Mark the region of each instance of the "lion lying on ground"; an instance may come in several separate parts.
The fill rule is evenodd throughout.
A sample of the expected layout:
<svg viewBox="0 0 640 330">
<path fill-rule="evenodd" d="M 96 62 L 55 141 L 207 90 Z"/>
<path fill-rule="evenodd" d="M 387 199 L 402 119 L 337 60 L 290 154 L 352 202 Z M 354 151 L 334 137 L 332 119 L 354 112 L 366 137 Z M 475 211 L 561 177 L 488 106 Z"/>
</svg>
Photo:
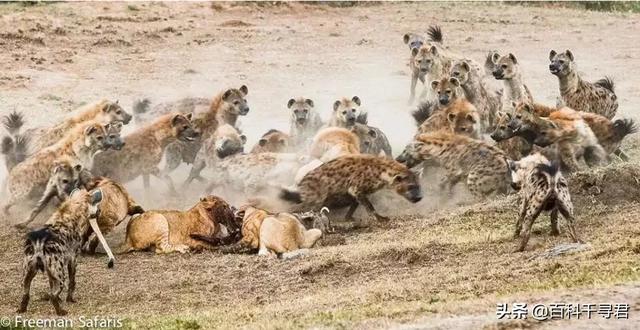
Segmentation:
<svg viewBox="0 0 640 330">
<path fill-rule="evenodd" d="M 307 230 L 296 215 L 289 213 L 285 213 L 271 214 L 266 211 L 250 206 L 245 206 L 239 209 L 239 215 L 242 215 L 242 239 L 231 248 L 230 251 L 241 249 L 258 250 L 258 255 L 273 256 L 278 256 L 285 259 L 307 253 L 309 248 L 313 247 L 323 233 L 320 229 L 314 228 Z M 301 217 L 303 218 L 307 217 L 314 218 L 326 217 L 323 211 L 318 214 L 306 214 Z M 326 226 L 326 224 L 321 224 L 317 221 L 310 220 L 314 227 L 319 226 Z"/>
<path fill-rule="evenodd" d="M 146 250 L 154 247 L 156 253 L 169 253 L 177 251 L 183 253 L 193 250 L 209 249 L 215 246 L 221 240 L 237 229 L 232 208 L 228 203 L 216 196 L 208 196 L 200 199 L 198 203 L 187 211 L 165 210 L 156 210 L 148 211 L 130 221 L 127 227 L 125 243 L 119 252 L 124 253 L 139 250 Z"/>
</svg>

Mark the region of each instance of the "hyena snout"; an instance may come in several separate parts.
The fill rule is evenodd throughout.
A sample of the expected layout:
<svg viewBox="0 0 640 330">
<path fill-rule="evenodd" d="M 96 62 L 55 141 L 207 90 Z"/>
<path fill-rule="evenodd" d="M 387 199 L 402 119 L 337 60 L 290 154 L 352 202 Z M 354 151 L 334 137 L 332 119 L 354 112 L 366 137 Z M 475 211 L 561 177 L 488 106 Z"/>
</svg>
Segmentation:
<svg viewBox="0 0 640 330">
<path fill-rule="evenodd" d="M 552 74 L 556 74 L 560 72 L 560 65 L 556 63 L 552 63 L 549 65 L 549 69 Z"/>
<path fill-rule="evenodd" d="M 448 105 L 450 100 L 449 96 L 447 95 L 443 95 L 439 96 L 439 103 L 442 105 Z"/>
<path fill-rule="evenodd" d="M 501 69 L 497 69 L 493 71 L 492 70 L 492 75 L 493 75 L 495 79 L 503 79 L 504 77 L 504 71 L 500 68 Z"/>
<path fill-rule="evenodd" d="M 240 107 L 240 115 L 247 115 L 250 110 L 249 106 L 245 105 L 244 105 Z"/>
<path fill-rule="evenodd" d="M 125 125 L 129 123 L 132 119 L 134 117 L 130 114 L 126 113 L 123 117 L 123 120 L 122 120 Z"/>
<path fill-rule="evenodd" d="M 413 203 L 417 203 L 421 201 L 423 197 L 423 195 L 421 189 L 419 185 L 415 184 L 416 185 L 410 185 L 408 188 L 407 192 L 404 197 L 408 200 Z"/>
</svg>

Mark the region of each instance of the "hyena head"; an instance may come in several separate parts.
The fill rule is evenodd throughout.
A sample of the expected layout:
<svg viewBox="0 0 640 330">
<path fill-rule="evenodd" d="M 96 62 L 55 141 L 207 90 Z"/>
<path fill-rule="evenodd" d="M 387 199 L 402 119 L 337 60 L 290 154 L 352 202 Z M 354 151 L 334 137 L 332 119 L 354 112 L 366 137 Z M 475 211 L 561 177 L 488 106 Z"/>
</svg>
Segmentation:
<svg viewBox="0 0 640 330">
<path fill-rule="evenodd" d="M 470 73 L 471 69 L 468 63 L 469 62 L 462 60 L 464 61 L 456 61 L 452 67 L 450 72 L 451 76 L 451 77 L 456 78 L 459 82 L 460 86 L 466 84 L 469 80 Z"/>
<path fill-rule="evenodd" d="M 288 101 L 287 106 L 291 113 L 291 121 L 295 123 L 296 126 L 300 127 L 304 127 L 310 120 L 314 110 L 314 103 L 311 99 L 301 98 L 295 99 L 293 98 Z"/>
<path fill-rule="evenodd" d="M 453 133 L 473 137 L 478 137 L 480 129 L 479 124 L 480 120 L 479 115 L 475 107 L 470 103 L 464 100 L 458 100 L 446 109 L 447 113 L 447 118 Z"/>
<path fill-rule="evenodd" d="M 344 124 L 344 126 L 349 127 L 354 125 L 358 116 L 360 112 L 361 99 L 357 96 L 353 96 L 351 100 L 344 98 L 341 100 L 336 100 L 333 105 L 334 115 L 340 123 Z"/>
<path fill-rule="evenodd" d="M 425 42 L 425 38 L 423 36 L 413 33 L 406 33 L 408 34 L 404 34 L 403 39 L 404 43 L 408 45 L 409 49 L 413 52 L 414 49 L 419 49 L 423 46 Z"/>
<path fill-rule="evenodd" d="M 89 218 L 94 218 L 98 216 L 103 195 L 101 189 L 96 189 L 90 192 L 84 189 L 75 189 L 68 198 L 56 211 L 52 217 L 56 221 L 61 221 L 74 228 L 76 232 L 83 233 L 88 228 L 89 224 L 88 222 Z"/>
<path fill-rule="evenodd" d="M 320 229 L 324 234 L 330 227 L 330 222 L 328 216 L 330 212 L 327 207 L 323 207 L 320 211 L 312 211 L 297 213 L 295 215 L 300 221 L 306 229 Z"/>
<path fill-rule="evenodd" d="M 85 128 L 84 133 L 84 146 L 92 150 L 105 150 L 109 147 L 107 144 L 107 133 L 106 126 L 96 123 L 94 123 Z"/>
<path fill-rule="evenodd" d="M 539 146 L 544 147 L 548 146 L 556 142 L 562 137 L 563 133 L 556 123 L 536 115 L 534 108 L 531 104 L 525 102 L 521 102 L 517 104 L 513 104 L 515 111 L 508 124 L 508 127 L 517 135 L 524 137 L 532 143 Z"/>
<path fill-rule="evenodd" d="M 107 124 L 105 127 L 107 135 L 106 140 L 107 147 L 117 150 L 121 150 L 125 143 L 121 136 L 121 130 L 123 126 L 123 122 L 118 121 Z"/>
<path fill-rule="evenodd" d="M 410 202 L 415 203 L 419 202 L 423 196 L 419 182 L 419 175 L 415 173 L 411 170 L 403 166 L 404 169 L 392 177 L 391 188 Z"/>
<path fill-rule="evenodd" d="M 497 142 L 505 140 L 515 136 L 514 130 L 509 127 L 509 122 L 511 121 L 512 117 L 511 113 L 499 111 L 496 115 L 496 126 L 495 131 L 491 133 L 490 137 Z"/>
<path fill-rule="evenodd" d="M 492 74 L 496 80 L 504 80 L 513 79 L 519 72 L 519 66 L 516 57 L 510 52 L 507 56 L 501 56 L 496 62 Z"/>
<path fill-rule="evenodd" d="M 250 109 L 247 102 L 246 97 L 248 93 L 248 88 L 246 85 L 242 85 L 239 89 L 229 89 L 225 91 L 221 99 L 230 106 L 228 111 L 232 114 L 237 115 L 247 115 Z"/>
<path fill-rule="evenodd" d="M 191 121 L 192 117 L 191 113 L 185 115 L 179 114 L 175 114 L 171 119 L 170 123 L 171 125 L 172 135 L 181 141 L 188 142 L 192 142 L 200 137 L 200 133 L 195 130 L 193 126 Z"/>
<path fill-rule="evenodd" d="M 236 128 L 228 124 L 225 124 L 217 129 L 215 135 L 216 140 L 215 143 L 215 151 L 217 156 L 221 159 L 235 154 L 244 152 L 244 146 L 247 139 L 245 135 L 240 134 Z"/>
<path fill-rule="evenodd" d="M 62 200 L 67 199 L 74 189 L 78 188 L 82 166 L 79 164 L 73 164 L 68 160 L 59 160 L 55 162 L 49 180 L 52 181 L 55 186 L 58 193 L 58 198 Z"/>
<path fill-rule="evenodd" d="M 413 141 L 407 145 L 403 151 L 395 160 L 405 165 L 409 168 L 413 168 L 421 163 L 425 160 L 420 150 L 424 144 L 419 141 Z"/>
<path fill-rule="evenodd" d="M 541 164 L 546 165 L 550 165 L 549 161 L 546 157 L 539 153 L 535 153 L 516 161 L 508 160 L 509 171 L 511 178 L 511 187 L 517 191 L 521 189 L 523 181 L 525 180 L 527 176 Z"/>
<path fill-rule="evenodd" d="M 416 48 L 412 49 L 413 63 L 414 67 L 418 69 L 421 74 L 425 74 L 431 71 L 434 61 L 439 59 L 439 52 L 436 46 L 427 44 L 418 49 Z"/>
<path fill-rule="evenodd" d="M 127 124 L 132 120 L 132 115 L 128 113 L 119 105 L 118 101 L 114 102 L 107 102 L 102 109 L 103 114 L 105 115 L 107 119 L 106 122 L 114 122 L 119 121 L 125 123 L 123 124 Z"/>
<path fill-rule="evenodd" d="M 261 137 L 257 144 L 251 152 L 271 152 L 280 153 L 288 151 L 289 141 L 289 137 L 284 133 L 275 129 L 271 129 Z"/>
<path fill-rule="evenodd" d="M 460 86 L 460 82 L 457 78 L 451 77 L 445 77 L 438 81 L 436 80 L 432 81 L 431 86 L 438 96 L 438 100 L 441 105 L 446 106 L 457 100 L 461 98 L 463 92 Z"/>
<path fill-rule="evenodd" d="M 357 135 L 360 141 L 360 152 L 367 154 L 373 154 L 373 152 L 376 148 L 376 141 L 378 137 L 378 132 L 373 128 L 363 124 L 357 123 L 352 127 L 351 126 L 351 131 L 356 135 Z"/>
<path fill-rule="evenodd" d="M 558 53 L 557 54 L 555 50 L 551 50 L 549 56 L 550 63 L 549 65 L 549 69 L 551 73 L 559 77 L 563 77 L 574 71 L 574 57 L 571 51 L 567 50 L 563 53 Z"/>
</svg>

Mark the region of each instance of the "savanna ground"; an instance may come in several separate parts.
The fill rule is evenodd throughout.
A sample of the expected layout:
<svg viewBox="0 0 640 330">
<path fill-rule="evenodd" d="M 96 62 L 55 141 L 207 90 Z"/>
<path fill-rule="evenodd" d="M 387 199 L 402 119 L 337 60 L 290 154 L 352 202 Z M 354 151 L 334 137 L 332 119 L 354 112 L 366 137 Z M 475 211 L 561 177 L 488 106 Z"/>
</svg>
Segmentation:
<svg viewBox="0 0 640 330">
<path fill-rule="evenodd" d="M 441 24 L 449 47 L 481 63 L 489 49 L 515 53 L 523 67 L 526 81 L 538 102 L 554 104 L 558 94 L 557 79 L 547 71 L 549 49 L 572 49 L 581 70 L 591 81 L 608 74 L 615 79 L 620 105 L 619 116 L 638 118 L 636 110 L 640 100 L 640 46 L 635 32 L 640 26 L 640 14 L 600 12 L 551 7 L 527 7 L 494 3 L 384 3 L 343 8 L 306 4 L 258 5 L 151 3 L 61 3 L 24 6 L 15 3 L 0 5 L 0 111 L 3 115 L 14 109 L 26 112 L 29 126 L 52 124 L 81 104 L 101 98 L 117 99 L 128 108 L 136 98 L 148 97 L 155 103 L 185 96 L 210 96 L 228 86 L 248 85 L 251 111 L 241 122 L 251 144 L 269 128 L 288 130 L 287 99 L 301 95 L 313 98 L 325 119 L 336 97 L 358 95 L 369 112 L 370 122 L 387 133 L 397 154 L 415 131 L 408 108 L 408 50 L 400 38 L 406 31 L 424 32 L 429 24 Z M 385 212 L 396 215 L 389 224 L 329 235 L 310 257 L 285 262 L 248 255 L 223 255 L 215 252 L 162 256 L 142 252 L 118 257 L 115 269 L 106 269 L 104 256 L 79 258 L 77 303 L 69 307 L 72 319 L 84 316 L 121 317 L 130 328 L 291 328 L 308 327 L 389 328 L 637 328 L 640 299 L 639 225 L 640 221 L 640 139 L 631 136 L 624 145 L 633 161 L 585 173 L 571 180 L 580 234 L 591 248 L 581 252 L 549 258 L 539 257 L 543 251 L 569 241 L 566 236 L 550 237 L 547 216 L 539 218 L 526 253 L 511 253 L 517 243 L 511 238 L 518 208 L 514 196 L 480 204 L 457 207 L 435 203 L 432 181 L 424 183 L 430 197 L 413 208 L 399 199 L 385 205 Z M 498 302 L 630 303 L 630 320 L 618 321 L 601 319 L 566 321 L 497 321 L 495 313 Z M 0 233 L 0 316 L 14 316 L 21 292 L 22 235 L 9 225 L 27 215 L 23 212 L 4 220 Z M 197 186 L 181 200 L 166 199 L 162 182 L 155 181 L 157 194 L 144 194 L 138 181 L 127 185 L 146 208 L 192 205 L 201 191 Z M 27 317 L 53 317 L 50 303 L 33 298 Z M 37 277 L 31 292 L 36 298 L 46 291 L 46 279 Z M 120 243 L 124 226 L 109 239 L 114 247 Z"/>
</svg>

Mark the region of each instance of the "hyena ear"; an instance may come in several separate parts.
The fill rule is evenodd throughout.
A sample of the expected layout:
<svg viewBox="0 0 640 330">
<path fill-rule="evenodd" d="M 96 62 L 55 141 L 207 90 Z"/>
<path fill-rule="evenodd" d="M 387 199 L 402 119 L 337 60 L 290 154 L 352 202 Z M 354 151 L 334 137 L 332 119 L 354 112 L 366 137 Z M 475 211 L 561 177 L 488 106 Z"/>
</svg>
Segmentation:
<svg viewBox="0 0 640 330">
<path fill-rule="evenodd" d="M 414 48 L 411 50 L 412 56 L 416 56 L 418 54 L 419 50 L 418 48 Z"/>
<path fill-rule="evenodd" d="M 353 96 L 352 99 L 352 101 L 358 105 L 359 106 L 361 105 L 361 101 L 359 97 L 357 96 Z"/>
<path fill-rule="evenodd" d="M 505 115 L 510 121 L 512 117 L 511 113 L 507 112 L 506 111 Z"/>
<path fill-rule="evenodd" d="M 510 59 L 511 59 L 514 64 L 517 64 L 517 60 L 515 56 L 513 55 L 515 54 L 509 53 L 509 55 L 508 55 Z"/>
<path fill-rule="evenodd" d="M 173 116 L 171 120 L 171 124 L 172 126 L 176 126 L 182 122 L 187 118 L 185 115 L 179 114 L 177 114 Z"/>
<path fill-rule="evenodd" d="M 62 163 L 56 162 L 54 165 L 53 173 L 55 174 L 58 173 L 64 169 L 64 165 Z"/>
<path fill-rule="evenodd" d="M 95 205 L 101 202 L 103 198 L 103 193 L 101 189 L 95 189 L 91 194 L 91 204 L 94 205 Z"/>
<path fill-rule="evenodd" d="M 244 135 L 240 135 L 240 139 L 243 145 L 246 143 L 247 139 L 247 137 L 243 134 Z"/>
<path fill-rule="evenodd" d="M 475 124 L 476 123 L 477 123 L 476 117 L 471 114 L 467 114 L 466 116 L 467 120 Z"/>
<path fill-rule="evenodd" d="M 465 61 L 462 61 L 461 63 L 461 67 L 467 71 L 471 71 L 470 70 L 469 64 Z"/>
<path fill-rule="evenodd" d="M 260 139 L 258 143 L 260 147 L 261 146 L 265 146 L 267 143 L 268 142 L 267 139 L 261 138 L 263 139 Z"/>
<path fill-rule="evenodd" d="M 225 91 L 222 97 L 222 99 L 226 101 L 232 94 L 234 92 L 230 89 L 229 89 Z"/>
<path fill-rule="evenodd" d="M 439 81 L 435 80 L 434 79 L 431 83 L 431 86 L 433 90 L 436 90 L 437 89 L 439 85 Z"/>
<path fill-rule="evenodd" d="M 240 91 L 243 95 L 244 96 L 248 95 L 248 87 L 246 85 L 242 85 L 239 89 Z"/>
<path fill-rule="evenodd" d="M 431 46 L 430 50 L 429 50 L 433 55 L 437 55 L 438 54 L 438 50 L 437 50 L 436 46 Z"/>
<path fill-rule="evenodd" d="M 85 129 L 85 135 L 90 135 L 96 132 L 97 132 L 98 128 L 97 129 L 96 125 L 91 125 Z"/>
<path fill-rule="evenodd" d="M 500 54 L 496 52 L 493 52 L 493 54 L 491 58 L 493 63 L 497 63 L 500 57 Z"/>
<path fill-rule="evenodd" d="M 449 82 L 455 86 L 458 87 L 460 86 L 460 83 L 458 79 L 454 77 L 450 77 L 452 78 L 449 78 Z"/>
<path fill-rule="evenodd" d="M 305 103 L 311 107 L 314 107 L 314 102 L 310 99 L 305 99 Z"/>
<path fill-rule="evenodd" d="M 449 113 L 447 116 L 447 120 L 452 123 L 455 121 L 456 115 L 453 113 Z"/>
<path fill-rule="evenodd" d="M 78 172 L 82 171 L 82 165 L 80 164 L 76 164 L 73 168 L 74 171 Z"/>
<path fill-rule="evenodd" d="M 568 58 L 572 61 L 574 61 L 574 57 L 571 51 L 570 50 L 566 50 L 565 53 Z"/>
<path fill-rule="evenodd" d="M 184 116 L 190 121 L 192 120 L 193 114 L 194 113 L 189 113 Z"/>
<path fill-rule="evenodd" d="M 339 107 L 341 103 L 341 102 L 342 101 L 338 100 L 334 102 L 333 106 L 333 110 L 336 111 L 337 111 L 337 110 Z"/>
<path fill-rule="evenodd" d="M 525 111 L 527 111 L 529 113 L 534 113 L 534 109 L 532 105 L 527 103 L 525 103 L 523 107 Z"/>
<path fill-rule="evenodd" d="M 368 134 L 370 136 L 375 139 L 376 137 L 377 139 L 377 135 L 378 135 L 376 131 L 373 129 L 369 129 Z"/>
<path fill-rule="evenodd" d="M 512 101 L 511 104 L 514 109 L 516 109 L 518 107 L 518 103 L 517 103 L 514 101 Z"/>
<path fill-rule="evenodd" d="M 403 181 L 407 178 L 403 175 L 398 174 L 393 177 L 393 181 L 394 183 L 398 183 Z"/>
<path fill-rule="evenodd" d="M 292 98 L 288 101 L 287 106 L 289 108 L 291 108 L 294 103 L 295 103 L 295 99 Z"/>
<path fill-rule="evenodd" d="M 508 166 L 509 170 L 514 171 L 516 170 L 517 166 L 516 162 L 510 159 L 507 159 Z"/>
<path fill-rule="evenodd" d="M 554 50 L 551 50 L 549 54 L 549 60 L 552 61 L 553 59 L 557 54 L 558 53 Z"/>
<path fill-rule="evenodd" d="M 408 34 L 404 34 L 403 39 L 404 43 L 407 44 L 408 44 L 408 43 L 410 39 L 410 35 Z"/>
<path fill-rule="evenodd" d="M 115 104 L 118 105 L 119 104 L 119 100 L 116 100 Z"/>
</svg>

